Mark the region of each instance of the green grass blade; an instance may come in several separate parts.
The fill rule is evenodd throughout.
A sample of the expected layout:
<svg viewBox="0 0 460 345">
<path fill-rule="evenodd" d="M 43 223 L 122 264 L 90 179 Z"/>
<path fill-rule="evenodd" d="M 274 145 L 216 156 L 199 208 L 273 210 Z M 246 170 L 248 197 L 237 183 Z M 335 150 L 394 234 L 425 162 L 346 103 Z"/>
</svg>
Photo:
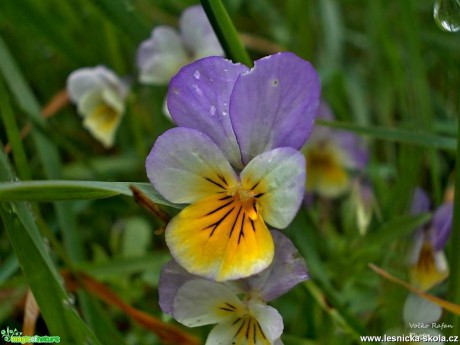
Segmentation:
<svg viewBox="0 0 460 345">
<path fill-rule="evenodd" d="M 149 37 L 150 28 L 131 8 L 129 3 L 125 1 L 101 0 L 93 0 L 92 2 L 100 11 L 115 27 L 119 28 L 133 40 L 138 42 Z"/>
<path fill-rule="evenodd" d="M 63 344 L 83 344 L 88 341 L 94 344 L 101 344 L 80 318 L 71 304 L 69 297 L 63 287 L 58 274 L 47 251 L 42 237 L 36 225 L 34 217 L 28 205 L 23 202 L 12 202 L 10 203 L 1 203 L 0 212 L 7 233 L 25 276 L 43 315 L 50 333 L 49 335 L 60 336 Z M 14 172 L 9 168 L 7 159 L 1 150 L 0 155 L 0 181 L 15 180 Z"/>
<path fill-rule="evenodd" d="M 18 173 L 20 178 L 24 180 L 31 180 L 31 173 L 28 165 L 28 161 L 25 152 L 22 140 L 21 139 L 18 127 L 12 110 L 7 92 L 2 79 L 0 76 L 0 106 L 1 104 L 0 113 L 1 113 L 7 134 L 12 150 Z"/>
<path fill-rule="evenodd" d="M 119 276 L 127 276 L 134 273 L 138 273 L 146 271 L 156 272 L 160 272 L 162 266 L 168 262 L 171 258 L 168 252 L 157 252 L 159 253 L 145 255 L 141 257 L 124 257 L 114 258 L 109 261 L 98 263 L 100 262 L 84 262 L 77 265 L 77 269 L 100 279 L 104 279 Z"/>
<path fill-rule="evenodd" d="M 17 105 L 22 108 L 36 129 L 38 125 L 46 130 L 49 126 L 41 114 L 41 107 L 24 77 L 21 72 L 8 48 L 0 36 L 0 70 L 4 77 L 12 94 L 15 97 Z M 61 231 L 64 245 L 66 251 L 71 260 L 76 261 L 81 261 L 84 257 L 84 250 L 76 224 L 76 216 L 70 203 L 60 203 L 56 202 L 53 204 L 56 214 L 57 222 Z M 58 150 L 48 136 L 41 131 L 33 130 L 32 134 L 39 157 L 47 178 L 52 179 L 56 179 L 61 178 L 62 168 Z M 83 298 L 80 302 L 82 309 L 90 313 L 92 308 L 90 300 Z"/>
<path fill-rule="evenodd" d="M 450 242 L 450 252 L 449 263 L 451 270 L 449 281 L 449 300 L 452 302 L 460 305 L 460 271 L 458 268 L 458 264 L 460 261 L 460 250 L 459 252 L 460 244 L 460 142 L 457 148 L 456 163 L 455 184 L 454 207 L 453 224 Z M 460 330 L 460 317 L 452 315 L 451 318 L 451 323 L 453 327 L 451 330 L 451 334 L 457 334 L 459 328 Z M 460 120 L 458 126 L 460 134 Z"/>
<path fill-rule="evenodd" d="M 15 98 L 17 104 L 25 113 L 29 118 L 34 126 L 37 124 L 47 129 L 47 124 L 45 120 L 41 115 L 41 108 L 31 89 L 22 74 L 13 57 L 8 48 L 0 36 L 0 69 L 12 94 Z M 83 251 L 78 234 L 76 230 L 75 219 L 70 204 L 55 203 L 54 205 L 59 225 L 63 234 L 64 244 L 72 259 L 81 259 Z M 32 134 L 39 157 L 47 178 L 52 179 L 57 179 L 61 178 L 61 168 L 62 168 L 58 151 L 51 140 L 41 131 L 33 129 Z"/>
<path fill-rule="evenodd" d="M 60 54 L 71 62 L 76 65 L 81 65 L 86 61 L 85 54 L 67 37 L 65 32 L 62 28 L 62 23 L 58 20 L 50 20 L 46 13 L 47 9 L 40 9 L 41 5 L 47 6 L 44 2 L 39 2 L 28 0 L 18 2 L 16 1 L 5 2 L 4 5 L 8 7 L 8 14 L 14 18 L 10 18 L 18 22 L 18 26 L 22 24 L 28 26 L 38 38 L 43 38 L 46 42 L 54 47 Z"/>
<path fill-rule="evenodd" d="M 239 38 L 237 31 L 230 18 L 224 6 L 220 0 L 201 0 L 201 3 L 209 19 L 220 42 L 228 58 L 235 62 L 240 62 L 252 68 L 253 63 Z"/>
<path fill-rule="evenodd" d="M 371 126 L 363 126 L 335 121 L 331 121 L 317 120 L 316 122 L 318 125 L 345 130 L 379 139 L 427 147 L 437 149 L 452 151 L 456 149 L 457 140 L 454 138 L 450 138 L 438 136 L 431 134 L 400 129 Z"/>
<path fill-rule="evenodd" d="M 97 199 L 120 195 L 132 196 L 132 193 L 128 185 L 134 185 L 147 195 L 150 199 L 157 203 L 178 208 L 180 205 L 174 204 L 163 198 L 154 188 L 150 183 L 112 182 L 84 181 L 28 181 L 24 182 L 20 182 L 0 183 L 0 201 L 45 201 L 68 200 Z"/>
<path fill-rule="evenodd" d="M 427 223 L 431 218 L 431 214 L 429 213 L 418 215 L 405 215 L 394 217 L 380 226 L 379 228 L 372 232 L 369 232 L 366 236 L 362 238 L 362 241 L 365 245 L 366 250 L 371 250 L 376 247 L 384 245 L 408 235 L 418 228 Z"/>
</svg>

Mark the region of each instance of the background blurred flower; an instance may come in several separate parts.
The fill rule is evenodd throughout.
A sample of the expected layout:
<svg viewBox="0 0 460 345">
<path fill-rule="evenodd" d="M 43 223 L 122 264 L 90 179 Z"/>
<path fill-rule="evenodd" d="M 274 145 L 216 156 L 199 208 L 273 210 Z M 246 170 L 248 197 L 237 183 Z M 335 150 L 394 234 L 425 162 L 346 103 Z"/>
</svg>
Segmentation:
<svg viewBox="0 0 460 345">
<path fill-rule="evenodd" d="M 443 250 L 450 235 L 452 229 L 453 211 L 453 202 L 447 201 L 436 209 L 431 222 L 416 231 L 414 238 L 409 260 L 411 267 L 411 277 L 412 283 L 421 289 L 427 290 L 443 281 L 449 275 L 449 270 Z M 429 199 L 426 194 L 421 188 L 417 188 L 414 193 L 411 210 L 414 215 L 429 211 L 430 207 Z"/>
<path fill-rule="evenodd" d="M 121 80 L 110 70 L 103 66 L 99 66 L 92 68 L 82 68 L 75 71 L 70 74 L 67 80 L 67 89 L 71 101 L 77 105 L 78 112 L 83 118 L 83 126 L 98 140 L 107 148 L 113 146 L 116 131 L 121 121 L 125 108 L 125 99 L 127 95 L 128 88 L 126 84 Z"/>
<path fill-rule="evenodd" d="M 208 337 L 206 345 L 217 344 L 281 344 L 280 336 L 283 330 L 283 320 L 278 311 L 265 303 L 282 295 L 299 283 L 308 279 L 308 274 L 305 262 L 289 239 L 278 231 L 273 231 L 272 234 L 276 243 L 274 259 L 271 265 L 265 270 L 256 275 L 243 279 L 222 283 L 218 283 L 200 278 L 187 272 L 173 260 L 163 268 L 160 276 L 159 291 L 160 305 L 163 311 L 171 315 L 180 322 L 189 327 L 193 327 L 210 324 L 218 324 L 212 330 Z"/>
<path fill-rule="evenodd" d="M 153 30 L 150 38 L 142 42 L 137 53 L 137 64 L 140 72 L 139 77 L 140 82 L 145 84 L 162 85 L 168 84 L 171 78 L 178 72 L 180 68 L 195 60 L 208 56 L 223 56 L 224 53 L 216 37 L 204 11 L 201 6 L 193 6 L 186 9 L 182 14 L 179 21 L 179 25 L 180 33 L 170 26 L 158 26 Z"/>
<path fill-rule="evenodd" d="M 351 172 L 363 171 L 368 161 L 368 153 L 363 141 L 361 138 L 349 132 L 342 131 L 322 126 L 315 126 L 309 139 L 303 150 L 305 154 L 307 162 L 307 176 L 306 189 L 307 193 L 317 193 L 323 197 L 332 198 L 343 195 L 351 187 Z M 330 121 L 334 120 L 334 117 L 329 106 L 322 100 L 318 109 L 318 119 Z"/>
<path fill-rule="evenodd" d="M 356 225 L 361 235 L 365 235 L 370 224 L 372 219 L 373 214 L 379 215 L 379 209 L 377 201 L 375 197 L 373 189 L 371 185 L 368 181 L 363 178 L 357 178 L 353 180 L 351 188 L 351 193 L 349 201 L 351 211 L 355 218 Z"/>
</svg>

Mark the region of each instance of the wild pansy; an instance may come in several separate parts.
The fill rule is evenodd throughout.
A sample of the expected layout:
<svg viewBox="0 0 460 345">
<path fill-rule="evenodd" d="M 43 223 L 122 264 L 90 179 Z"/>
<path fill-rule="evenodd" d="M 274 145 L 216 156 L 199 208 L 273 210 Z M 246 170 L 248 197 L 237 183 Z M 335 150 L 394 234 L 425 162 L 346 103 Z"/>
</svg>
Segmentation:
<svg viewBox="0 0 460 345">
<path fill-rule="evenodd" d="M 310 64 L 291 53 L 279 53 L 256 61 L 252 69 L 219 57 L 210 57 L 199 60 L 183 68 L 171 81 L 167 98 L 172 118 L 180 127 L 169 130 L 158 138 L 147 158 L 146 167 L 148 177 L 158 191 L 171 202 L 190 204 L 171 220 L 166 229 L 166 241 L 175 260 L 189 272 L 218 281 L 246 277 L 261 271 L 271 263 L 274 250 L 273 240 L 265 222 L 276 228 L 286 228 L 295 215 L 302 201 L 305 179 L 305 159 L 298 150 L 305 142 L 313 125 L 319 99 L 320 88 L 318 76 Z"/>
<path fill-rule="evenodd" d="M 101 142 L 107 148 L 113 145 L 115 134 L 125 110 L 125 99 L 127 95 L 128 86 L 110 70 L 103 66 L 99 66 L 92 68 L 82 68 L 75 71 L 70 74 L 67 80 L 67 91 L 72 102 L 76 104 L 79 113 L 83 118 L 83 124 L 95 138 Z"/>
<path fill-rule="evenodd" d="M 198 5 L 187 8 L 182 14 L 179 21 L 179 25 L 180 33 L 170 26 L 158 26 L 152 32 L 150 38 L 142 42 L 137 53 L 137 65 L 140 71 L 139 78 L 140 82 L 145 84 L 162 85 L 168 84 L 171 78 L 178 72 L 180 68 L 193 61 L 208 56 L 223 56 L 224 53 L 218 41 L 202 7 Z"/>
<path fill-rule="evenodd" d="M 427 290 L 443 281 L 449 275 L 449 270 L 443 249 L 449 237 L 452 228 L 453 210 L 453 202 L 447 201 L 435 210 L 432 221 L 416 231 L 413 241 L 413 244 L 409 259 L 411 267 L 411 279 L 413 284 L 423 290 Z M 414 215 L 429 211 L 430 207 L 430 202 L 425 192 L 421 189 L 417 188 L 414 193 L 411 210 Z"/>
<path fill-rule="evenodd" d="M 307 193 L 316 193 L 323 197 L 332 198 L 340 196 L 350 188 L 351 184 L 351 178 L 350 171 L 360 171 L 367 165 L 368 159 L 368 153 L 361 139 L 355 135 L 351 133 L 320 126 L 316 126 L 303 150 L 305 154 L 307 162 L 307 176 L 306 189 Z M 321 102 L 318 111 L 318 119 L 332 121 L 334 117 L 329 107 L 325 102 Z"/>
<path fill-rule="evenodd" d="M 161 270 L 159 285 L 159 298 L 160 306 L 164 312 L 170 314 L 179 322 L 189 327 L 193 327 L 212 324 L 217 324 L 212 330 L 207 338 L 206 345 L 249 344 L 257 345 L 282 344 L 280 339 L 283 329 L 283 320 L 278 311 L 266 303 L 282 295 L 299 283 L 308 279 L 308 275 L 305 262 L 289 239 L 278 231 L 272 231 L 275 242 L 275 254 L 272 264 L 265 270 L 248 278 L 222 283 L 207 280 L 191 274 L 186 271 L 173 260 Z"/>
</svg>

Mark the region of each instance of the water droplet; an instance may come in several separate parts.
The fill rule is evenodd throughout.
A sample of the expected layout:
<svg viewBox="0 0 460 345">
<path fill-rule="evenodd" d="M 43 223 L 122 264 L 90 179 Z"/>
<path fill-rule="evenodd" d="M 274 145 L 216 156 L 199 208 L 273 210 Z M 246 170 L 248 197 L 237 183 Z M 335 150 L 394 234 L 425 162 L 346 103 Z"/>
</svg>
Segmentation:
<svg viewBox="0 0 460 345">
<path fill-rule="evenodd" d="M 225 116 L 229 113 L 225 110 L 222 111 L 222 116 Z"/>
<path fill-rule="evenodd" d="M 216 107 L 213 105 L 212 104 L 209 110 L 209 114 L 212 116 L 214 116 L 216 112 Z"/>
<path fill-rule="evenodd" d="M 193 84 L 192 87 L 197 94 L 201 96 L 203 94 L 202 91 L 197 84 Z"/>
<path fill-rule="evenodd" d="M 196 70 L 193 75 L 197 80 L 200 79 L 200 72 L 197 70 Z"/>
<path fill-rule="evenodd" d="M 63 300 L 63 304 L 64 306 L 69 308 L 73 306 L 75 303 L 75 296 L 71 294 L 69 294 L 67 298 Z"/>
<path fill-rule="evenodd" d="M 460 29 L 460 0 L 436 0 L 433 13 L 435 21 L 440 28 L 445 31 L 450 32 L 458 32 Z"/>
</svg>

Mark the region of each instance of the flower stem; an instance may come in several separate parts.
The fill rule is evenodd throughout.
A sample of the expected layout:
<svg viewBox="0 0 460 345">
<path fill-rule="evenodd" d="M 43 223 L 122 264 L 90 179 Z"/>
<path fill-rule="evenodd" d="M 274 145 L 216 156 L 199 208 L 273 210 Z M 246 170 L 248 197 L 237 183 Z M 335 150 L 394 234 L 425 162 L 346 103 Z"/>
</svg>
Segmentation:
<svg viewBox="0 0 460 345">
<path fill-rule="evenodd" d="M 457 151 L 456 162 L 455 185 L 453 225 L 451 236 L 451 245 L 449 265 L 451 271 L 449 279 L 449 300 L 454 303 L 460 304 L 460 271 L 457 264 L 460 262 L 460 253 L 459 249 L 460 245 L 460 120 L 458 122 L 459 131 L 457 135 Z M 452 315 L 451 322 L 453 326 L 452 331 L 457 333 L 460 328 L 460 317 Z"/>
<path fill-rule="evenodd" d="M 235 62 L 239 62 L 251 67 L 254 65 L 243 45 L 239 37 L 236 29 L 224 6 L 220 0 L 201 0 L 201 3 L 216 34 L 228 58 Z"/>
</svg>

